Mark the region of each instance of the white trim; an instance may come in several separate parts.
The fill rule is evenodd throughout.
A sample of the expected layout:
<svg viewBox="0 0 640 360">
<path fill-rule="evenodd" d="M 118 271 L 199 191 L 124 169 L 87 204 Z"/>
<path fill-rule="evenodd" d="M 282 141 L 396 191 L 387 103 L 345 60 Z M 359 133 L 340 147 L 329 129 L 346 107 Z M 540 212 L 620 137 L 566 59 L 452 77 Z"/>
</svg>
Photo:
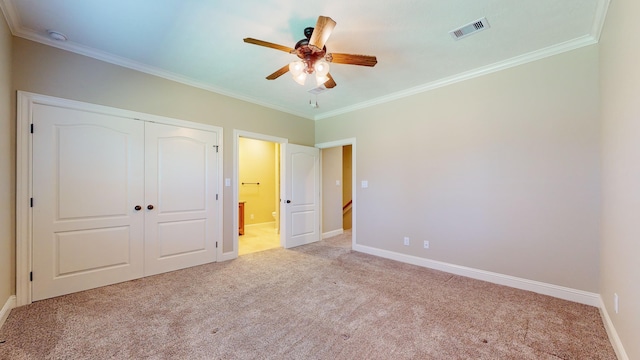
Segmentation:
<svg viewBox="0 0 640 360">
<path fill-rule="evenodd" d="M 0 0 L 0 7 L 4 13 L 10 30 L 14 36 L 19 37 L 49 46 L 88 57 L 108 63 L 180 83 L 251 103 L 305 118 L 314 119 L 308 115 L 298 112 L 291 109 L 266 102 L 258 98 L 248 96 L 217 87 L 212 85 L 190 77 L 119 56 L 71 41 L 66 41 L 62 42 L 53 40 L 41 33 L 21 26 L 20 21 L 12 1 Z"/>
<path fill-rule="evenodd" d="M 15 35 L 18 27 L 19 19 L 17 13 L 12 1 L 0 0 L 0 11 L 3 13 L 10 30 L 14 36 Z"/>
<path fill-rule="evenodd" d="M 599 41 L 601 34 L 603 28 L 610 3 L 610 0 L 604 0 L 597 2 L 597 6 L 593 24 L 591 31 L 591 34 L 594 38 L 596 42 L 600 42 Z"/>
<path fill-rule="evenodd" d="M 357 172 L 356 155 L 356 138 L 349 138 L 345 139 L 315 144 L 316 148 L 323 149 L 341 146 L 351 145 L 352 147 L 352 205 L 351 209 L 352 213 L 352 248 L 356 249 L 355 248 L 357 239 L 357 203 L 356 199 L 357 191 L 357 180 L 356 176 Z"/>
<path fill-rule="evenodd" d="M 589 34 L 564 42 L 483 67 L 408 89 L 374 99 L 313 116 L 280 106 L 214 86 L 195 79 L 158 68 L 69 41 L 62 42 L 54 41 L 35 31 L 21 26 L 16 12 L 11 1 L 0 0 L 0 6 L 4 12 L 10 29 L 13 35 L 61 49 L 127 68 L 181 83 L 262 106 L 312 120 L 318 120 L 346 113 L 395 100 L 473 78 L 530 62 L 597 43 L 603 27 L 610 0 L 604 0 L 598 1 L 593 24 Z"/>
<path fill-rule="evenodd" d="M 217 231 L 216 262 L 221 261 L 224 256 L 223 250 L 224 240 L 224 144 L 223 142 L 224 136 L 222 127 L 215 127 L 219 130 L 216 130 L 218 151 L 217 156 L 218 154 L 217 163 L 218 167 L 217 172 L 218 187 L 216 190 L 218 195 L 217 204 L 217 213 L 218 215 L 215 220 Z"/>
<path fill-rule="evenodd" d="M 411 88 L 393 93 L 377 98 L 317 115 L 314 119 L 319 120 L 343 114 L 400 99 L 439 88 L 496 72 L 552 56 L 579 48 L 597 43 L 597 40 L 592 36 L 584 36 L 576 39 L 518 56 L 499 62 L 431 82 Z"/>
<path fill-rule="evenodd" d="M 234 209 L 236 209 L 239 199 L 239 190 L 238 186 L 239 176 L 239 138 L 242 137 L 282 144 L 288 144 L 288 139 L 274 136 L 257 133 L 234 129 L 233 132 L 233 176 L 231 180 L 233 195 L 233 199 Z M 230 260 L 238 257 L 239 235 L 237 230 L 239 226 L 238 211 L 234 210 L 233 213 L 233 242 L 233 250 L 222 254 L 225 260 Z M 280 168 L 281 166 L 280 185 L 280 199 L 284 198 L 285 188 L 285 180 L 283 175 L 284 167 L 283 155 L 281 146 Z M 282 221 L 282 208 L 278 212 L 280 215 L 280 242 L 282 246 L 286 230 Z M 279 204 L 282 206 L 282 202 Z"/>
<path fill-rule="evenodd" d="M 12 309 L 16 307 L 16 297 L 15 295 L 11 295 L 7 300 L 4 305 L 0 311 L 0 327 L 1 329 L 7 319 Z"/>
<path fill-rule="evenodd" d="M 29 304 L 32 298 L 29 274 L 32 268 L 32 212 L 29 205 L 32 192 L 32 163 L 30 127 L 32 120 L 32 112 L 33 104 L 39 104 L 81 110 L 89 112 L 99 113 L 157 123 L 215 132 L 219 148 L 218 159 L 218 170 L 219 198 L 217 206 L 217 235 L 219 243 L 223 243 L 223 192 L 219 190 L 223 183 L 223 128 L 211 125 L 110 107 L 60 98 L 21 91 L 18 91 L 17 99 L 16 136 L 16 267 L 16 300 L 17 306 Z M 216 261 L 223 257 L 222 246 L 219 246 L 216 252 Z"/>
<path fill-rule="evenodd" d="M 344 233 L 344 231 L 341 227 L 341 229 L 338 229 L 322 233 L 322 239 L 330 238 L 331 237 L 340 235 Z"/>
<path fill-rule="evenodd" d="M 221 256 L 219 261 L 222 262 L 232 260 L 238 258 L 237 251 L 232 251 L 230 252 L 223 252 Z"/>
<path fill-rule="evenodd" d="M 592 306 L 598 307 L 600 303 L 598 294 L 551 284 L 530 280 L 492 272 L 457 265 L 390 251 L 361 245 L 355 245 L 353 250 L 410 264 L 442 271 L 454 274 L 510 287 L 534 292 L 562 299 Z"/>
<path fill-rule="evenodd" d="M 628 356 L 619 337 L 617 332 L 609 315 L 603 300 L 601 296 L 598 297 L 600 302 L 599 306 L 602 319 L 611 344 L 616 354 L 618 360 L 629 360 Z"/>
<path fill-rule="evenodd" d="M 16 254 L 16 299 L 17 307 L 31 303 L 31 286 L 29 274 L 32 268 L 31 246 L 32 230 L 32 210 L 29 205 L 32 192 L 31 161 L 31 145 L 30 126 L 32 115 L 31 100 L 28 93 L 18 91 L 17 102 L 16 135 Z"/>
</svg>

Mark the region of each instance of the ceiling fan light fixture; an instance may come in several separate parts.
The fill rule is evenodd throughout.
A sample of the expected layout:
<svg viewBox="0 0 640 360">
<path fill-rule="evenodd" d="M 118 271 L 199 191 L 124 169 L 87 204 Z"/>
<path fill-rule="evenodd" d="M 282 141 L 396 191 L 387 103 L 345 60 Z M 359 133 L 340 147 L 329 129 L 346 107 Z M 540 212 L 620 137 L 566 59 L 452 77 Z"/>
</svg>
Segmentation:
<svg viewBox="0 0 640 360">
<path fill-rule="evenodd" d="M 305 38 L 297 42 L 294 48 L 252 38 L 244 38 L 243 41 L 247 43 L 279 50 L 297 56 L 299 59 L 284 66 L 266 77 L 267 80 L 274 80 L 286 73 L 289 72 L 297 83 L 305 86 L 306 78 L 310 75 L 315 75 L 316 81 L 318 85 L 317 89 L 332 89 L 337 85 L 329 72 L 329 62 L 341 64 L 364 66 L 372 67 L 376 65 L 377 61 L 376 56 L 350 54 L 344 53 L 328 53 L 325 44 L 336 25 L 335 21 L 329 17 L 325 16 L 319 16 L 315 27 L 308 27 L 304 29 Z"/>
<path fill-rule="evenodd" d="M 306 67 L 305 63 L 301 61 L 294 61 L 289 64 L 289 70 L 294 80 L 298 83 L 302 85 L 305 83 L 307 75 L 305 71 Z"/>
<path fill-rule="evenodd" d="M 329 65 L 327 62 L 320 60 L 321 61 L 317 61 L 314 65 L 314 68 L 317 76 L 324 77 L 326 77 L 329 72 Z"/>
<path fill-rule="evenodd" d="M 293 78 L 297 83 L 301 85 L 305 85 L 307 74 L 304 72 L 301 73 L 293 76 Z"/>
<path fill-rule="evenodd" d="M 318 86 L 320 86 L 322 85 L 329 80 L 329 77 L 325 75 L 326 76 L 321 76 L 318 74 L 316 74 L 316 81 Z"/>
<path fill-rule="evenodd" d="M 304 72 L 306 67 L 304 63 L 301 61 L 294 61 L 289 64 L 289 70 L 294 77 Z"/>
</svg>

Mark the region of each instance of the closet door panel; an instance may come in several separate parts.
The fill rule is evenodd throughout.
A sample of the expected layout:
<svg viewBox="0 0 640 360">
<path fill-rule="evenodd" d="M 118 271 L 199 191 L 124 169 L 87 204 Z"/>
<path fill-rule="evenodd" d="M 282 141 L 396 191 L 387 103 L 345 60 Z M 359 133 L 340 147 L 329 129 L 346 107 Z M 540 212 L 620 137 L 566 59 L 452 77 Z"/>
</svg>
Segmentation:
<svg viewBox="0 0 640 360">
<path fill-rule="evenodd" d="M 135 206 L 143 203 L 144 135 L 144 124 L 135 120 L 80 110 L 37 104 L 33 109 L 34 132 L 33 137 L 33 301 L 141 277 L 143 273 L 143 211 L 135 211 Z"/>
<path fill-rule="evenodd" d="M 217 159 L 216 148 L 217 134 L 213 132 L 152 123 L 146 123 L 145 164 L 145 195 L 147 206 L 145 210 L 145 276 L 216 261 L 215 229 L 217 178 Z"/>
</svg>

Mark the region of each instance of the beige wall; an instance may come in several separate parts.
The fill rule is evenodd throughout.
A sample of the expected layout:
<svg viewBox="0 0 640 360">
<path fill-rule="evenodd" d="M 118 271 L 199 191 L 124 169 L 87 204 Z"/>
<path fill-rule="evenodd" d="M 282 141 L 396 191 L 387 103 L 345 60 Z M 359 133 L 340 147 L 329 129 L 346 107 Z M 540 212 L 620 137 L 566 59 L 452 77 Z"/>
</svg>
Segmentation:
<svg viewBox="0 0 640 360">
<path fill-rule="evenodd" d="M 604 303 L 630 360 L 640 358 L 640 231 L 640 68 L 640 50 L 634 41 L 630 41 L 630 34 L 640 34 L 640 23 L 636 20 L 640 10 L 640 3 L 632 0 L 611 1 L 600 44 L 602 117 L 603 127 L 603 227 L 602 232 L 600 292 Z M 614 292 L 619 295 L 620 312 L 616 315 L 613 305 Z"/>
<path fill-rule="evenodd" d="M 15 293 L 15 166 L 15 123 L 11 110 L 14 106 L 12 100 L 11 74 L 12 38 L 4 17 L 0 11 L 0 309 L 4 306 L 9 297 Z"/>
<path fill-rule="evenodd" d="M 342 218 L 342 197 L 343 193 L 342 158 L 342 146 L 337 147 L 322 149 L 322 227 L 321 231 L 323 234 L 343 229 Z M 335 183 L 339 180 L 339 186 Z"/>
<path fill-rule="evenodd" d="M 275 222 L 271 212 L 276 211 L 275 207 L 277 194 L 276 181 L 276 166 L 275 143 L 260 140 L 245 138 L 240 138 L 239 145 L 239 201 L 245 201 L 245 225 L 272 222 Z M 249 184 L 257 182 L 261 183 L 259 185 Z M 241 185 L 244 181 L 245 185 Z"/>
<path fill-rule="evenodd" d="M 242 130 L 285 138 L 291 143 L 312 146 L 314 142 L 314 125 L 313 121 L 224 96 L 157 77 L 124 68 L 19 38 L 13 38 L 13 57 L 14 89 L 81 101 L 219 126 L 224 129 L 224 177 L 233 179 L 233 129 Z M 231 252 L 233 245 L 233 211 L 237 211 L 236 204 L 232 203 L 233 196 L 232 187 L 224 187 L 224 252 Z M 16 156 L 13 145 L 9 155 L 12 160 Z"/>
<path fill-rule="evenodd" d="M 592 292 L 598 293 L 600 217 L 600 136 L 598 78 L 598 48 L 591 46 L 406 98 L 316 122 L 316 144 L 355 137 L 358 143 L 354 156 L 357 160 L 357 184 L 366 179 L 370 185 L 365 189 L 357 188 L 357 244 Z M 411 247 L 402 246 L 403 235 L 412 238 Z M 421 249 L 422 240 L 430 240 L 430 249 Z"/>
</svg>

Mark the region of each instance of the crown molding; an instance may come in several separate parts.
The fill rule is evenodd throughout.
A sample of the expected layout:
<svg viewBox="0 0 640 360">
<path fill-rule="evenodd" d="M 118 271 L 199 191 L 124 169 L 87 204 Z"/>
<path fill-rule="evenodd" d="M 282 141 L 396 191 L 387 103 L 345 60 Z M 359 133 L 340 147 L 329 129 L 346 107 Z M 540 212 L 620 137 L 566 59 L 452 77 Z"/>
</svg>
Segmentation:
<svg viewBox="0 0 640 360">
<path fill-rule="evenodd" d="M 441 79 L 428 83 L 371 100 L 318 115 L 313 119 L 318 120 L 332 117 L 400 99 L 418 94 L 456 83 L 464 81 L 524 64 L 597 43 L 596 37 L 588 35 L 545 48 L 482 67 Z"/>
<path fill-rule="evenodd" d="M 597 1 L 593 25 L 590 34 L 571 40 L 509 59 L 431 82 L 418 86 L 352 105 L 314 115 L 310 115 L 244 95 L 210 85 L 194 79 L 101 51 L 68 41 L 64 42 L 57 42 L 33 30 L 21 27 L 19 18 L 11 0 L 0 0 L 0 8 L 4 14 L 12 34 L 16 36 L 120 66 L 219 94 L 311 120 L 321 120 L 400 99 L 456 83 L 496 72 L 597 43 L 603 28 L 610 0 Z"/>
</svg>

